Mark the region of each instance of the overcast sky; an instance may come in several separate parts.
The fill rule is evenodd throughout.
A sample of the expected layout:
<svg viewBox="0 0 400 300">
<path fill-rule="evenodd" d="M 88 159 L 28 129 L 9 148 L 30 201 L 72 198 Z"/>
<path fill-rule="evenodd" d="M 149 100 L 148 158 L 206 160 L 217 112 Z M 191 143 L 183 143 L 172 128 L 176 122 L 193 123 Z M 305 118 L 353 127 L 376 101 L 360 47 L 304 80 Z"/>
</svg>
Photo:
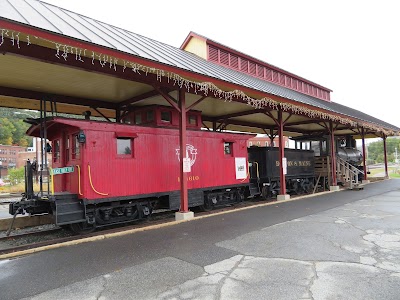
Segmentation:
<svg viewBox="0 0 400 300">
<path fill-rule="evenodd" d="M 333 90 L 330 97 L 333 101 L 355 108 L 380 119 L 400 127 L 400 106 L 398 76 L 395 72 L 400 70 L 400 47 L 399 36 L 400 22 L 398 1 L 385 0 L 377 1 L 338 0 L 334 1 L 312 0 L 290 0 L 236 1 L 214 0 L 190 1 L 179 0 L 157 1 L 145 0 L 133 1 L 115 0 L 109 1 L 55 0 L 44 1 L 87 16 L 175 46 L 179 48 L 189 32 L 193 31 L 221 43 Z"/>
</svg>

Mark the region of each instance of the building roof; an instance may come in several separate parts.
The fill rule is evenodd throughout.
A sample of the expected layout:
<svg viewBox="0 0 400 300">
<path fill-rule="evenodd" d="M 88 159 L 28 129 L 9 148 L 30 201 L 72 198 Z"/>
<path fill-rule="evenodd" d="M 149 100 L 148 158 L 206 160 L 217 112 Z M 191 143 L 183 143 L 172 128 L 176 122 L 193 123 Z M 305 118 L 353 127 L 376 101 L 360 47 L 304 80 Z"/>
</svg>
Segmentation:
<svg viewBox="0 0 400 300">
<path fill-rule="evenodd" d="M 317 108 L 323 109 L 331 112 L 374 124 L 398 132 L 400 128 L 392 125 L 356 110 L 333 102 L 329 102 L 310 96 L 289 89 L 225 67 L 203 59 L 181 49 L 102 22 L 41 1 L 33 0 L 0 0 L 0 18 L 14 22 L 20 23 L 63 36 L 90 43 L 125 53 L 176 68 L 177 72 L 181 69 L 213 78 L 273 95 Z"/>
<path fill-rule="evenodd" d="M 242 56 L 254 61 L 259 62 L 264 65 L 270 67 L 275 70 L 279 71 L 294 77 L 318 87 L 319 87 L 327 91 L 332 92 L 332 90 L 328 88 L 314 82 L 308 79 L 306 79 L 298 75 L 292 73 L 288 71 L 259 59 L 248 54 L 242 52 L 231 47 L 225 45 L 215 40 L 209 38 L 205 36 L 192 31 L 188 34 L 188 35 L 184 42 L 182 44 L 180 48 L 184 49 L 188 42 L 189 42 L 190 38 L 195 37 L 201 38 L 209 43 L 211 43 L 229 50 L 229 52 L 235 53 Z"/>
</svg>

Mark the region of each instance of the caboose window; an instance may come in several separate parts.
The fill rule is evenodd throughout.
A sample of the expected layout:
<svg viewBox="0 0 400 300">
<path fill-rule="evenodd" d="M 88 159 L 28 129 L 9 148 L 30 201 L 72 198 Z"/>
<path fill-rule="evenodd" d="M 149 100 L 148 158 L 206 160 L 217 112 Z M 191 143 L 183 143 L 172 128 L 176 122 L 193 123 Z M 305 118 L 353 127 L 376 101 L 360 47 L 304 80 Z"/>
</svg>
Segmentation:
<svg viewBox="0 0 400 300">
<path fill-rule="evenodd" d="M 166 122 L 171 123 L 171 112 L 169 111 L 161 111 L 161 120 L 162 122 Z"/>
<path fill-rule="evenodd" d="M 148 110 L 146 113 L 146 121 L 149 122 L 154 121 L 154 110 Z"/>
<path fill-rule="evenodd" d="M 80 144 L 78 138 L 78 134 L 74 134 L 73 136 L 72 151 L 72 159 L 79 159 L 80 157 Z"/>
<path fill-rule="evenodd" d="M 54 147 L 53 145 L 53 162 L 59 162 L 60 160 L 60 140 L 55 140 L 53 143 Z"/>
<path fill-rule="evenodd" d="M 224 142 L 224 153 L 227 155 L 232 155 L 232 149 L 233 143 L 231 142 Z"/>
<path fill-rule="evenodd" d="M 142 124 L 142 118 L 141 113 L 136 113 L 135 116 L 135 124 Z"/>
<path fill-rule="evenodd" d="M 192 114 L 188 116 L 188 123 L 189 125 L 193 125 L 197 126 L 197 117 L 196 115 L 192 115 Z"/>
<path fill-rule="evenodd" d="M 65 162 L 68 162 L 70 158 L 70 136 L 68 135 L 66 136 L 65 145 Z"/>
<path fill-rule="evenodd" d="M 133 152 L 132 145 L 132 141 L 134 141 L 130 138 L 117 138 L 117 154 L 120 155 L 126 155 L 131 157 Z"/>
</svg>

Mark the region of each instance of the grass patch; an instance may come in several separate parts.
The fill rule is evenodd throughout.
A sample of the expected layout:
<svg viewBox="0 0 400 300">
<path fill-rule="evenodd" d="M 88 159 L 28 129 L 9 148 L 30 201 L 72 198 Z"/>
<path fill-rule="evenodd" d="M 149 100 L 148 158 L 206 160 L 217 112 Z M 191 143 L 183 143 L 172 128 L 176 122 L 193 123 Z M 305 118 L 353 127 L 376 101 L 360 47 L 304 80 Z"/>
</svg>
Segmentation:
<svg viewBox="0 0 400 300">
<path fill-rule="evenodd" d="M 370 172 L 369 176 L 373 176 L 379 173 L 384 172 L 384 168 L 378 168 L 376 169 L 371 169 L 369 170 Z"/>
<path fill-rule="evenodd" d="M 377 174 L 386 172 L 384 168 L 378 168 L 376 169 L 370 169 L 370 174 L 368 174 L 368 176 L 372 176 L 372 177 L 376 175 Z M 389 174 L 393 172 L 394 172 L 395 168 L 391 167 L 389 167 L 388 170 Z"/>
<path fill-rule="evenodd" d="M 25 192 L 25 183 L 18 183 L 20 184 L 13 185 L 9 185 L 3 186 L 0 188 L 0 192 L 5 193 L 21 193 Z M 40 191 L 40 187 L 39 184 L 34 183 L 33 188 L 35 193 Z"/>
</svg>

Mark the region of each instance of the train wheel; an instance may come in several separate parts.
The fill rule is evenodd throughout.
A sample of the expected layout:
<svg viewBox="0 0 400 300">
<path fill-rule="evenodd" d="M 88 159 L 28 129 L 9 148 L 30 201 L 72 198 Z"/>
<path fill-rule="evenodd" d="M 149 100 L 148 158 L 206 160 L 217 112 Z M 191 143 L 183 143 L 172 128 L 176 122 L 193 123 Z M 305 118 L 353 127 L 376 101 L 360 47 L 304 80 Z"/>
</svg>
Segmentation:
<svg viewBox="0 0 400 300">
<path fill-rule="evenodd" d="M 214 209 L 215 205 L 217 202 L 217 197 L 215 196 L 206 196 L 204 200 L 204 204 L 200 206 L 200 209 L 203 211 L 210 211 Z"/>
<path fill-rule="evenodd" d="M 314 188 L 314 183 L 311 181 L 309 181 L 307 188 L 307 194 L 311 194 L 313 192 Z"/>
<path fill-rule="evenodd" d="M 269 186 L 263 186 L 261 191 L 261 195 L 263 199 L 263 200 L 267 200 L 267 199 L 271 198 L 271 194 Z"/>
<path fill-rule="evenodd" d="M 81 222 L 79 223 L 74 223 L 69 225 L 71 231 L 77 234 L 87 234 L 92 232 L 96 229 L 95 225 L 90 225 L 86 222 Z"/>
<path fill-rule="evenodd" d="M 292 184 L 292 188 L 293 192 L 295 195 L 299 195 L 301 192 L 301 182 L 297 181 L 299 180 L 294 180 L 294 182 Z"/>
<path fill-rule="evenodd" d="M 237 191 L 236 191 L 235 195 L 235 199 L 237 203 L 243 202 L 245 198 L 244 192 L 239 190 Z"/>
<path fill-rule="evenodd" d="M 270 189 L 271 197 L 271 198 L 279 194 L 280 190 L 280 187 L 279 182 L 273 181 L 272 181 L 269 188 Z"/>
</svg>

